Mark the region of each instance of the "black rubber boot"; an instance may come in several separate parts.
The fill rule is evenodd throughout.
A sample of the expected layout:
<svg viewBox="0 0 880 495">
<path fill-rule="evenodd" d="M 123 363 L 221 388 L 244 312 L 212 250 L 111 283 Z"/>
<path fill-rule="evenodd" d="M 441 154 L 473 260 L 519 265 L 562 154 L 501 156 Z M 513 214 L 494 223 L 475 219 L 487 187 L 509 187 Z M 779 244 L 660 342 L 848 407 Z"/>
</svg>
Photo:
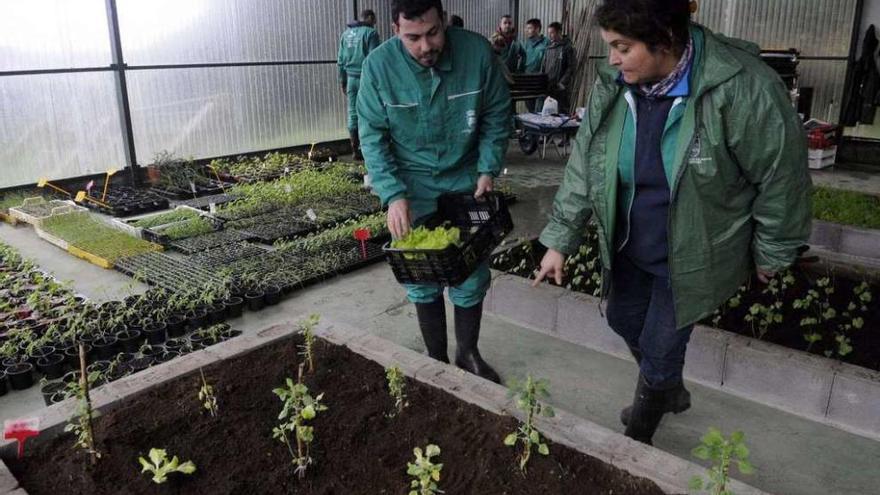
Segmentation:
<svg viewBox="0 0 880 495">
<path fill-rule="evenodd" d="M 671 392 L 667 396 L 667 400 L 663 408 L 665 413 L 671 413 L 678 414 L 688 410 L 691 406 L 691 396 L 688 390 L 684 386 L 682 382 Z M 620 412 L 620 420 L 624 427 L 628 425 L 632 410 L 632 406 L 627 406 Z M 642 360 L 642 355 L 640 350 L 632 347 L 628 348 L 640 367 Z"/>
<path fill-rule="evenodd" d="M 658 427 L 664 413 L 664 405 L 669 399 L 669 394 L 674 393 L 675 389 L 662 390 L 651 388 L 640 373 L 629 422 L 625 431 L 625 435 L 640 442 L 652 445 L 652 438 Z"/>
<path fill-rule="evenodd" d="M 420 329 L 427 349 L 428 355 L 434 359 L 441 361 L 445 363 L 449 363 L 447 351 L 447 327 L 444 299 L 442 297 L 431 303 L 415 303 Z"/>
<path fill-rule="evenodd" d="M 350 141 L 354 160 L 359 161 L 363 161 L 363 156 L 361 152 L 359 136 L 358 130 L 350 130 Z"/>
<path fill-rule="evenodd" d="M 482 302 L 472 307 L 466 308 L 455 306 L 455 331 L 457 342 L 457 349 L 455 363 L 458 367 L 483 378 L 501 384 L 500 376 L 482 359 L 478 350 L 478 344 L 482 312 Z"/>
</svg>

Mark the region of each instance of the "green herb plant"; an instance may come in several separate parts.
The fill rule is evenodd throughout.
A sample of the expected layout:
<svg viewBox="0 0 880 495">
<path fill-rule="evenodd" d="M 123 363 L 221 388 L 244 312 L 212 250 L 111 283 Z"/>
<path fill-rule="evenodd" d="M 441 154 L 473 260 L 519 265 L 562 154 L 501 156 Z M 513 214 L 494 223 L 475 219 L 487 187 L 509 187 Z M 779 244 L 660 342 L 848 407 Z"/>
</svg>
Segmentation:
<svg viewBox="0 0 880 495">
<path fill-rule="evenodd" d="M 312 398 L 306 385 L 302 383 L 304 364 L 299 364 L 298 381 L 294 382 L 291 378 L 286 378 L 286 387 L 273 389 L 273 392 L 283 401 L 283 408 L 278 418 L 282 422 L 273 429 L 273 437 L 279 440 L 287 446 L 295 466 L 295 472 L 300 479 L 304 478 L 308 467 L 313 461 L 309 454 L 309 447 L 314 440 L 314 427 L 307 425 L 319 412 L 327 410 L 327 406 L 321 403 L 323 393 Z M 296 451 L 293 450 L 290 439 L 289 434 L 294 434 L 296 442 Z"/>
<path fill-rule="evenodd" d="M 386 369 L 386 377 L 388 385 L 389 393 L 394 400 L 394 410 L 386 416 L 390 417 L 394 417 L 402 413 L 404 408 L 408 405 L 405 392 L 405 376 L 398 366 L 393 366 Z"/>
<path fill-rule="evenodd" d="M 219 410 L 217 399 L 214 393 L 213 387 L 207 383 L 205 376 L 202 369 L 200 369 L 201 382 L 201 386 L 198 392 L 198 397 L 204 409 L 208 411 L 212 417 L 217 417 Z"/>
<path fill-rule="evenodd" d="M 314 330 L 320 320 L 320 316 L 316 314 L 312 314 L 308 319 L 300 324 L 299 332 L 303 337 L 303 343 L 300 347 L 300 355 L 305 359 L 308 364 L 308 370 L 310 374 L 314 372 L 315 340 Z"/>
<path fill-rule="evenodd" d="M 149 454 L 149 460 L 143 457 L 139 457 L 139 461 L 142 467 L 142 473 L 150 473 L 153 475 L 152 480 L 155 484 L 160 484 L 165 483 L 168 479 L 168 475 L 172 473 L 191 474 L 196 471 L 196 466 L 192 461 L 180 462 L 177 456 L 173 456 L 169 461 L 166 449 L 151 448 Z"/>
<path fill-rule="evenodd" d="M 524 474 L 534 447 L 542 455 L 549 455 L 549 447 L 542 439 L 540 434 L 534 425 L 536 418 L 541 417 L 553 417 L 555 413 L 551 406 L 544 404 L 541 400 L 550 396 L 547 390 L 548 384 L 546 380 L 536 380 L 529 374 L 525 382 L 513 381 L 508 393 L 509 397 L 516 397 L 516 404 L 518 409 L 525 413 L 526 419 L 520 426 L 518 430 L 507 435 L 503 441 L 506 446 L 513 447 L 520 441 L 523 445 L 519 466 Z"/>
<path fill-rule="evenodd" d="M 407 464 L 407 474 L 415 479 L 411 480 L 411 489 L 408 495 L 431 495 L 443 493 L 438 487 L 438 482 L 440 481 L 443 464 L 438 464 L 433 461 L 433 458 L 439 456 L 441 451 L 437 445 L 430 444 L 425 447 L 424 454 L 420 447 L 414 448 L 413 452 L 415 457 L 414 462 Z"/>
<path fill-rule="evenodd" d="M 742 474 L 752 474 L 754 469 L 749 460 L 749 451 L 744 442 L 744 434 L 739 431 L 733 432 L 728 440 L 717 428 L 711 427 L 701 440 L 701 445 L 697 446 L 692 452 L 694 456 L 702 460 L 708 460 L 712 462 L 712 466 L 707 470 L 707 480 L 695 475 L 689 482 L 689 489 L 694 490 L 702 490 L 712 495 L 734 495 L 729 489 L 731 467 L 735 465 Z"/>
</svg>

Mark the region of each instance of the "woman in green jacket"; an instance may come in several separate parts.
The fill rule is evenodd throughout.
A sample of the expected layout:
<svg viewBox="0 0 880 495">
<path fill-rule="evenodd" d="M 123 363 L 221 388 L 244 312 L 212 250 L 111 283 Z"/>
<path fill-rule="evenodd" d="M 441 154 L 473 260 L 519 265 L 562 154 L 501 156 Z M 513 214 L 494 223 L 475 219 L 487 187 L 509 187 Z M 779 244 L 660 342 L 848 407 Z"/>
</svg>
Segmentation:
<svg viewBox="0 0 880 495">
<path fill-rule="evenodd" d="M 600 68 L 564 179 L 555 199 L 550 221 L 539 239 L 548 249 L 536 277 L 536 284 L 548 276 L 562 283 L 564 255 L 573 253 L 583 239 L 590 215 L 595 218 L 608 301 L 607 315 L 610 328 L 623 337 L 641 367 L 634 402 L 620 414 L 628 436 L 649 444 L 664 412 L 681 412 L 690 407 L 690 395 L 683 385 L 682 376 L 686 348 L 694 323 L 715 311 L 754 271 L 762 282 L 792 264 L 810 232 L 810 187 L 804 131 L 779 77 L 759 59 L 756 45 L 715 34 L 689 20 L 696 3 L 685 0 L 605 0 L 595 16 L 609 50 L 609 64 Z"/>
</svg>

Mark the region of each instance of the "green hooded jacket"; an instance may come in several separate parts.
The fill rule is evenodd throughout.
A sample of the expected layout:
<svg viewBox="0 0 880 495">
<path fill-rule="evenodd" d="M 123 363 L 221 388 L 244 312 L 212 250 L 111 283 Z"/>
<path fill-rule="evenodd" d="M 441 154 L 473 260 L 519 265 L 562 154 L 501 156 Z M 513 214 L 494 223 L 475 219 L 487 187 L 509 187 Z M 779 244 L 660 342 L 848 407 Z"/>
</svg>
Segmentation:
<svg viewBox="0 0 880 495">
<path fill-rule="evenodd" d="M 550 45 L 550 40 L 542 35 L 526 39 L 523 43 L 524 55 L 521 60 L 520 66 L 518 71 L 525 73 L 540 73 L 542 69 L 543 61 L 547 47 Z"/>
<path fill-rule="evenodd" d="M 709 315 L 736 291 L 757 266 L 767 271 L 780 271 L 794 263 L 798 247 L 806 243 L 811 230 L 810 180 L 804 131 L 781 80 L 759 57 L 756 45 L 715 34 L 699 25 L 692 25 L 697 52 L 691 75 L 691 96 L 687 97 L 678 130 L 670 170 L 669 245 L 668 262 L 678 328 L 684 327 Z M 624 87 L 616 82 L 618 71 L 606 64 L 600 67 L 583 122 L 553 206 L 550 221 L 539 239 L 545 246 L 570 255 L 583 240 L 586 225 L 592 214 L 597 224 L 601 262 L 608 275 L 612 265 L 621 161 L 624 124 L 628 110 Z"/>
</svg>

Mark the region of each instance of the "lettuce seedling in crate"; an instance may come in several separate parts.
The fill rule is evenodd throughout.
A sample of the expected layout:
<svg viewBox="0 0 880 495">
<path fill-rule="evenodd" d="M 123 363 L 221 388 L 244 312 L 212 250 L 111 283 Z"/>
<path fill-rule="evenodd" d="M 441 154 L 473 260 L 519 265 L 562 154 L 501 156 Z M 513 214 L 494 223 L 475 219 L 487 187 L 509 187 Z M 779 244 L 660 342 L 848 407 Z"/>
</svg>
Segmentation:
<svg viewBox="0 0 880 495">
<path fill-rule="evenodd" d="M 176 472 L 184 474 L 191 474 L 196 471 L 196 466 L 192 461 L 180 462 L 177 456 L 173 456 L 169 461 L 167 451 L 164 449 L 151 448 L 149 455 L 149 460 L 143 457 L 139 457 L 139 461 L 142 467 L 142 473 L 149 472 L 153 474 L 152 481 L 157 484 L 165 483 L 169 474 Z"/>
<path fill-rule="evenodd" d="M 314 430 L 312 426 L 308 426 L 306 422 L 314 419 L 318 412 L 327 410 L 327 406 L 321 403 L 323 393 L 313 398 L 310 394 L 308 388 L 302 383 L 303 363 L 299 366 L 298 381 L 294 382 L 291 378 L 286 378 L 286 388 L 277 388 L 272 391 L 284 402 L 282 410 L 278 417 L 282 422 L 273 429 L 273 438 L 278 439 L 288 447 L 294 463 L 296 467 L 295 471 L 301 480 L 304 476 L 307 468 L 313 461 L 309 455 L 309 445 L 314 441 Z M 293 433 L 296 440 L 297 449 L 295 453 L 290 442 L 289 433 Z"/>
<path fill-rule="evenodd" d="M 729 439 L 725 438 L 721 431 L 711 426 L 708 432 L 701 438 L 701 444 L 692 451 L 693 455 L 699 459 L 712 461 L 712 465 L 707 471 L 708 481 L 697 475 L 689 481 L 689 488 L 693 490 L 704 490 L 712 495 L 733 495 L 728 486 L 730 479 L 730 470 L 732 465 L 736 465 L 742 474 L 751 474 L 755 471 L 749 460 L 749 451 L 744 442 L 744 434 L 739 431 L 732 433 Z"/>
<path fill-rule="evenodd" d="M 523 451 L 520 458 L 520 468 L 524 473 L 533 448 L 536 448 L 541 455 L 549 455 L 549 449 L 547 444 L 543 442 L 540 434 L 534 425 L 536 418 L 541 416 L 553 418 L 554 414 L 552 407 L 543 403 L 540 399 L 549 397 L 546 380 L 535 380 L 529 374 L 525 382 L 513 381 L 508 395 L 512 397 L 516 396 L 516 407 L 526 414 L 526 421 L 520 425 L 517 431 L 511 433 L 505 437 L 504 444 L 513 448 L 519 440 L 523 445 Z"/>
<path fill-rule="evenodd" d="M 202 369 L 200 369 L 201 381 L 202 384 L 198 393 L 198 397 L 202 404 L 203 408 L 207 410 L 212 417 L 216 417 L 219 413 L 218 403 L 212 386 L 207 383 Z"/>
<path fill-rule="evenodd" d="M 411 490 L 408 495 L 431 495 L 442 493 L 437 484 L 440 480 L 441 472 L 443 464 L 435 464 L 432 460 L 432 458 L 440 455 L 440 449 L 437 445 L 429 444 L 425 449 L 424 454 L 420 447 L 414 448 L 415 462 L 407 464 L 407 474 L 415 478 L 411 483 Z"/>
<path fill-rule="evenodd" d="M 405 388 L 405 376 L 399 367 L 395 366 L 386 369 L 386 376 L 390 395 L 395 400 L 395 409 L 392 413 L 388 413 L 388 417 L 393 417 L 401 413 L 408 404 L 406 401 Z"/>
</svg>

